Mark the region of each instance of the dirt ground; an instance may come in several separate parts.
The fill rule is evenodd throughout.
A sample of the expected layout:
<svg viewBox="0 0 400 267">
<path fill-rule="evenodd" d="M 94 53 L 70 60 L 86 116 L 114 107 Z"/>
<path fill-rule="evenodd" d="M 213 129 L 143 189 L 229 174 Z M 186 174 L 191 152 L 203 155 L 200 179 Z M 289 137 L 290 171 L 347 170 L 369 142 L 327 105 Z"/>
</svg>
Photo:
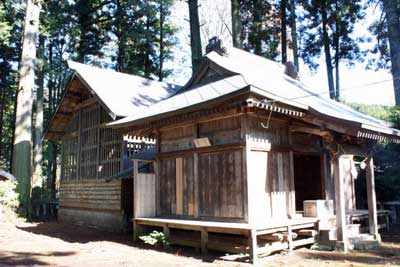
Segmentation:
<svg viewBox="0 0 400 267">
<path fill-rule="evenodd" d="M 132 242 L 129 235 L 119 235 L 106 233 L 93 229 L 62 224 L 55 222 L 38 223 L 0 224 L 0 266 L 62 266 L 81 267 L 138 266 L 145 267 L 186 266 L 190 267 L 199 266 L 250 266 L 250 264 L 243 261 L 232 261 L 221 259 L 222 254 L 211 254 L 207 260 L 202 260 L 200 254 L 190 248 L 173 247 L 167 251 L 163 250 L 157 250 Z M 325 252 L 314 251 L 304 248 L 293 252 L 289 255 L 278 254 L 263 258 L 259 261 L 258 265 L 272 267 L 280 266 L 295 267 L 331 267 L 335 266 L 344 267 L 375 266 L 400 266 L 400 227 L 396 226 L 391 233 L 382 234 L 384 242 L 380 248 L 372 251 L 347 253 Z"/>
</svg>

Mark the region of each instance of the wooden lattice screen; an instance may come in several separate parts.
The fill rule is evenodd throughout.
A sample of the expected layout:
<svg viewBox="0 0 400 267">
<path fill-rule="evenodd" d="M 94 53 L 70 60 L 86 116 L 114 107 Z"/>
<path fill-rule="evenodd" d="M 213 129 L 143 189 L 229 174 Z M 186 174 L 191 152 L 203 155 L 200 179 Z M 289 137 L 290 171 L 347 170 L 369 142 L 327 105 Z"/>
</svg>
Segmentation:
<svg viewBox="0 0 400 267">
<path fill-rule="evenodd" d="M 122 166 L 130 166 L 130 158 L 137 152 L 154 147 L 155 140 L 139 138 L 128 136 L 124 138 L 122 134 L 116 130 L 108 128 L 105 125 L 112 120 L 106 110 L 96 102 L 85 106 L 75 113 L 72 117 L 70 122 L 66 128 L 62 143 L 62 162 L 61 179 L 100 179 L 109 178 L 121 171 Z"/>
<path fill-rule="evenodd" d="M 76 179 L 77 177 L 77 158 L 78 144 L 78 140 L 75 136 L 75 138 L 68 139 L 63 141 L 62 144 L 62 166 L 61 171 L 62 171 L 61 175 L 62 179 L 70 180 L 71 179 Z"/>
<path fill-rule="evenodd" d="M 112 176 L 120 171 L 121 163 L 121 156 L 122 142 L 123 138 L 121 134 L 119 134 L 116 130 L 112 129 L 105 128 L 100 130 L 100 143 L 101 141 L 100 147 L 99 178 L 106 178 Z"/>
</svg>

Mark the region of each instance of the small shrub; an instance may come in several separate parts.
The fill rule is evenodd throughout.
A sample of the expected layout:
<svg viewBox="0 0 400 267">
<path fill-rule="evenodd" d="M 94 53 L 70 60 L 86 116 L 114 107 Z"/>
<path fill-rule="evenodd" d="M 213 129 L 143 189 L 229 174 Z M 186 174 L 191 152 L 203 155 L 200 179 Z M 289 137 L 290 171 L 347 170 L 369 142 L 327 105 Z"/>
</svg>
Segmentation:
<svg viewBox="0 0 400 267">
<path fill-rule="evenodd" d="M 164 246 L 165 247 L 169 246 L 170 244 L 168 240 L 164 233 L 156 231 L 154 231 L 149 234 L 138 237 L 145 243 L 153 246 L 160 245 L 160 244 Z"/>
<path fill-rule="evenodd" d="M 6 180 L 8 181 L 0 181 L 0 202 L 3 206 L 4 207 L 8 207 L 12 209 L 14 209 L 18 208 L 19 204 L 18 197 L 18 193 L 16 193 L 16 183 L 11 181 Z"/>
<path fill-rule="evenodd" d="M 18 193 L 16 193 L 16 183 L 11 181 L 6 180 L 8 181 L 0 181 L 0 206 L 2 206 L 2 214 L 0 214 L 0 217 L 2 221 L 7 222 L 14 222 L 20 219 L 16 213 L 16 211 L 19 206 Z"/>
</svg>

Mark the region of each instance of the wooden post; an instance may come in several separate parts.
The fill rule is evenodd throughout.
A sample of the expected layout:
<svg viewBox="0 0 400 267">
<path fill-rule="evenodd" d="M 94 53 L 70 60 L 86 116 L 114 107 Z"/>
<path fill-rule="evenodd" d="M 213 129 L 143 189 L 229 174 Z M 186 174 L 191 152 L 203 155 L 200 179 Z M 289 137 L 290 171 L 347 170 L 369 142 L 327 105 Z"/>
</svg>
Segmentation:
<svg viewBox="0 0 400 267">
<path fill-rule="evenodd" d="M 201 249 L 202 255 L 203 257 L 207 255 L 208 251 L 207 247 L 208 239 L 208 233 L 206 229 L 206 228 L 202 227 L 204 228 L 201 228 Z"/>
<path fill-rule="evenodd" d="M 256 230 L 254 229 L 252 229 L 251 232 L 249 239 L 250 251 L 249 250 L 250 258 L 253 264 L 256 264 L 258 256 L 257 253 L 257 246 L 258 248 L 257 241 L 257 237 Z"/>
<path fill-rule="evenodd" d="M 139 237 L 140 231 L 140 227 L 136 222 L 134 217 L 133 222 L 133 241 L 136 242 L 137 242 Z"/>
<path fill-rule="evenodd" d="M 344 192 L 345 192 L 344 176 L 342 167 L 343 155 L 334 156 L 334 168 L 335 190 L 335 198 L 336 216 L 337 234 L 337 238 L 338 242 L 337 247 L 340 247 L 346 253 L 348 249 L 348 243 L 346 223 L 345 206 L 345 196 Z"/>
<path fill-rule="evenodd" d="M 366 171 L 367 193 L 368 203 L 369 225 L 369 231 L 379 242 L 380 240 L 380 236 L 378 231 L 377 212 L 376 198 L 375 189 L 374 168 L 373 158 L 370 156 L 368 156 L 366 162 Z"/>
<path fill-rule="evenodd" d="M 163 232 L 166 239 L 169 240 L 170 238 L 170 230 L 167 224 L 163 225 Z"/>
<path fill-rule="evenodd" d="M 289 223 L 287 227 L 288 231 L 287 230 L 288 234 L 287 239 L 288 244 L 288 248 L 289 252 L 293 250 L 294 249 L 293 242 L 293 234 L 292 227 Z"/>
</svg>

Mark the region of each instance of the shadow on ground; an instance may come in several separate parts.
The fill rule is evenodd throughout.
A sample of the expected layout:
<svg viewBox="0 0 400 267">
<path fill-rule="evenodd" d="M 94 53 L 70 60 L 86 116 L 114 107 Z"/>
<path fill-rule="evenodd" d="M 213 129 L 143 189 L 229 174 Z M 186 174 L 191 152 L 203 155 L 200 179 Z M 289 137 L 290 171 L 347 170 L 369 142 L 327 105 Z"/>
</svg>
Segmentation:
<svg viewBox="0 0 400 267">
<path fill-rule="evenodd" d="M 25 231 L 33 234 L 42 235 L 63 240 L 64 242 L 73 243 L 79 243 L 83 244 L 91 242 L 111 242 L 120 244 L 140 249 L 148 249 L 166 253 L 199 259 L 208 262 L 213 262 L 221 258 L 224 254 L 212 251 L 210 251 L 206 257 L 202 257 L 200 251 L 193 248 L 178 246 L 170 246 L 166 248 L 162 246 L 153 246 L 147 245 L 142 242 L 132 242 L 132 233 L 116 233 L 103 231 L 98 229 L 61 223 L 54 221 L 49 221 L 45 222 L 39 222 L 25 226 L 16 226 L 20 230 Z M 247 256 L 240 259 L 234 259 L 237 261 L 246 262 L 249 260 Z"/>
<path fill-rule="evenodd" d="M 53 265 L 39 258 L 48 257 L 59 257 L 68 256 L 76 254 L 76 252 L 57 252 L 57 251 L 46 253 L 38 253 L 16 252 L 12 252 L 2 251 L 0 254 L 0 258 L 1 266 L 48 266 Z"/>
<path fill-rule="evenodd" d="M 343 263 L 349 262 L 362 264 L 366 266 L 383 266 L 387 264 L 391 264 L 396 266 L 400 266 L 400 225 L 395 225 L 388 231 L 381 231 L 382 243 L 379 248 L 363 251 L 353 251 L 349 253 L 328 252 L 314 251 L 305 251 L 300 253 L 301 256 L 306 259 L 311 259 L 324 261 L 345 262 Z"/>
</svg>

